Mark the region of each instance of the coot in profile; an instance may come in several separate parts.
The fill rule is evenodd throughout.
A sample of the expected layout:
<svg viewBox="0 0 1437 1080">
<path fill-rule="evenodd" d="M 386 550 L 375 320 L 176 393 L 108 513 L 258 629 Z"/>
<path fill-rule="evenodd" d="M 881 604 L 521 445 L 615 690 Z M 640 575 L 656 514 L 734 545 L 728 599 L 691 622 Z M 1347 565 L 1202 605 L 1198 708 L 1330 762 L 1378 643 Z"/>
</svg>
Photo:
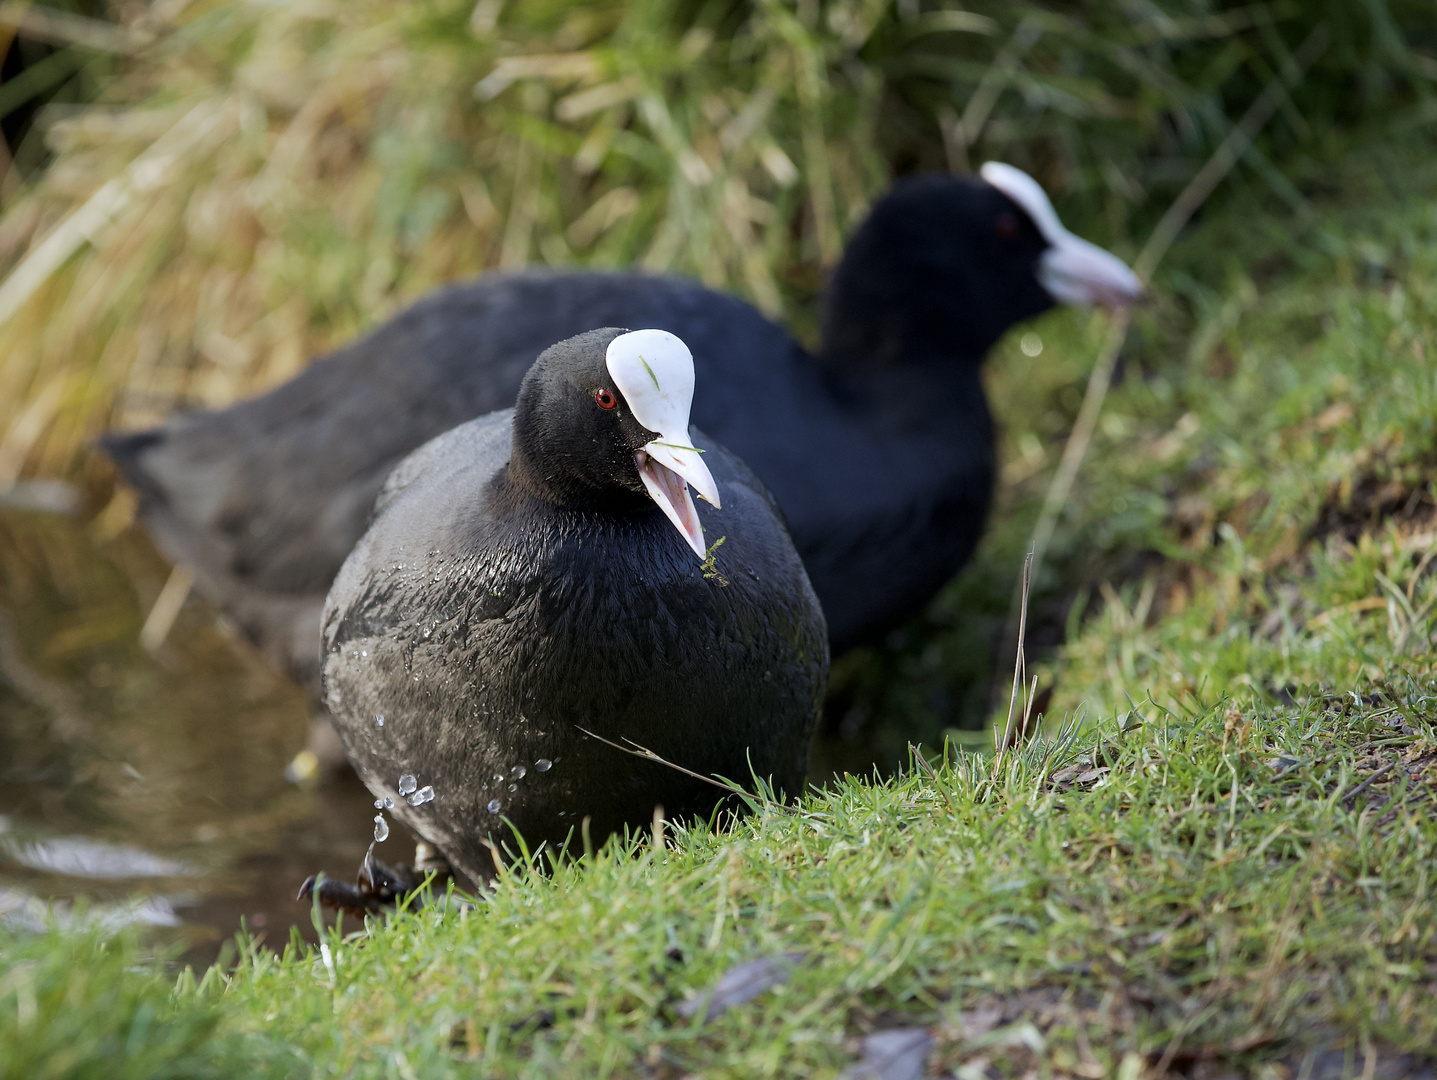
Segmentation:
<svg viewBox="0 0 1437 1080">
<path fill-rule="evenodd" d="M 1037 182 L 1012 167 L 989 163 L 978 177 L 920 176 L 895 183 L 855 233 L 823 297 L 821 346 L 811 355 L 781 328 L 741 301 L 676 277 L 543 271 L 487 276 L 434 294 L 271 392 L 223 411 L 178 416 L 156 430 L 110 437 L 104 444 L 142 496 L 142 516 L 166 554 L 194 569 L 199 582 L 275 660 L 315 687 L 320 606 L 337 569 L 361 534 L 379 486 L 399 459 L 429 438 L 475 416 L 509 406 L 532 359 L 553 341 L 602 325 L 665 328 L 690 343 L 704 388 L 693 419 L 745 461 L 775 494 L 824 608 L 835 653 L 881 634 L 915 613 L 969 556 L 981 533 L 994 479 L 994 434 L 980 379 L 980 361 L 1007 328 L 1060 302 L 1124 304 L 1141 294 L 1139 282 L 1120 260 L 1065 231 Z"/>
<path fill-rule="evenodd" d="M 510 840 L 506 818 L 533 850 L 541 841 L 556 845 L 586 826 L 595 842 L 626 825 L 647 825 L 658 803 L 671 815 L 709 813 L 722 793 L 673 769 L 631 756 L 583 733 L 642 746 L 695 773 L 747 780 L 752 770 L 792 796 L 800 793 L 826 682 L 829 646 L 821 609 L 771 495 L 736 456 L 688 427 L 694 363 L 682 340 L 663 331 L 604 329 L 583 334 L 545 350 L 524 378 L 515 407 L 474 419 L 425 444 L 396 467 L 380 494 L 372 524 L 342 567 L 323 611 L 323 682 L 326 701 L 356 769 L 375 796 L 393 800 L 393 813 L 473 878 L 493 872 L 489 843 Z M 714 505 L 698 512 L 686 484 Z"/>
</svg>

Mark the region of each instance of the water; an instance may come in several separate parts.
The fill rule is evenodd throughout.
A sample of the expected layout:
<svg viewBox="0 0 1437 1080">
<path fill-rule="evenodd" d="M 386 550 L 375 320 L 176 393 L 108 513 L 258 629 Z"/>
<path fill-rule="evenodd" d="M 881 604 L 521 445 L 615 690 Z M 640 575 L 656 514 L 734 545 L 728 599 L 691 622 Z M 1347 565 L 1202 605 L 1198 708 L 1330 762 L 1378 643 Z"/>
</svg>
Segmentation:
<svg viewBox="0 0 1437 1080">
<path fill-rule="evenodd" d="M 291 923 L 313 940 L 309 906 L 293 899 L 300 881 L 318 871 L 351 881 L 374 832 L 372 798 L 347 770 L 337 779 L 306 790 L 286 781 L 283 770 L 308 741 L 309 709 L 304 693 L 280 677 L 220 619 L 212 606 L 192 595 L 154 656 L 138 645 L 139 629 L 171 571 L 143 536 L 132 528 L 106 540 L 100 522 L 50 513 L 0 509 L 0 922 L 41 927 L 48 915 L 136 923 L 182 939 L 194 963 L 208 962 L 245 921 L 256 934 L 279 945 L 287 940 Z M 411 848 L 388 851 L 389 861 L 407 861 Z"/>
<path fill-rule="evenodd" d="M 383 842 L 387 840 L 390 834 L 390 828 L 388 823 L 382 814 L 374 816 L 374 824 L 373 837 L 375 842 Z"/>
<path fill-rule="evenodd" d="M 278 675 L 203 598 L 191 594 L 164 642 L 152 655 L 138 643 L 140 629 L 171 571 L 138 528 L 107 535 L 105 519 L 13 507 L 8 510 L 0 502 L 0 923 L 39 928 L 50 918 L 134 923 L 182 940 L 193 963 L 211 961 L 244 922 L 262 940 L 283 945 L 293 924 L 314 941 L 309 905 L 293 899 L 300 882 L 315 872 L 351 881 L 371 840 L 384 841 L 377 811 L 394 807 L 388 796 L 380 807 L 348 769 L 310 788 L 286 781 L 285 769 L 307 745 L 310 709 L 305 693 Z M 406 775 L 399 789 L 416 806 L 433 799 L 433 789 Z M 413 858 L 407 829 L 386 844 L 385 862 Z M 517 766 L 492 778 L 501 795 L 528 771 Z M 837 771 L 817 743 L 813 777 Z M 538 758 L 532 769 L 545 774 L 555 763 Z M 867 772 L 872 764 L 845 762 L 843 767 Z M 492 798 L 487 812 L 501 813 L 501 798 Z"/>
<path fill-rule="evenodd" d="M 433 787 L 426 785 L 408 796 L 407 801 L 410 806 L 416 807 L 432 801 L 435 797 L 435 791 Z"/>
</svg>

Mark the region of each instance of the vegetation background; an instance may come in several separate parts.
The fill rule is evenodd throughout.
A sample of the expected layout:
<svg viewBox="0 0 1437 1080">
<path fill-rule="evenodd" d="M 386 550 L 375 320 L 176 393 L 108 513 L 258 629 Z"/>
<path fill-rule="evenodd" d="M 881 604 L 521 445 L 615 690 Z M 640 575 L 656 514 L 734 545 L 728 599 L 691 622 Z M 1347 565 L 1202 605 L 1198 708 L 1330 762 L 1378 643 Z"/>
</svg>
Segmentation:
<svg viewBox="0 0 1437 1080">
<path fill-rule="evenodd" d="M 1279 107 L 1154 276 L 1154 301 L 1135 318 L 1083 470 L 1035 583 L 1031 647 L 1050 730 L 999 767 L 961 749 L 1006 701 L 1013 582 L 1102 339 L 1102 317 L 1056 312 L 1000 346 L 988 382 L 1003 431 L 1003 492 L 981 554 L 919 621 L 835 668 L 832 765 L 879 758 L 905 768 L 891 781 L 843 779 L 792 816 L 768 808 L 729 833 L 681 832 L 657 849 L 638 840 L 550 876 L 516 872 L 479 917 L 403 919 L 317 951 L 250 949 L 232 974 L 162 986 L 136 940 L 52 936 L 9 941 L 0 975 L 0 1059 L 13 1075 L 80 1075 L 125 1045 L 141 1075 L 253 1073 L 568 1075 L 834 1075 L 864 1053 L 863 1036 L 905 1024 L 928 1031 L 931 1068 L 960 1075 L 1107 1074 L 1403 1075 L 1434 1039 L 1432 643 L 1437 384 L 1434 373 L 1437 8 L 1404 0 L 932 3 L 925 0 L 586 3 L 416 0 L 161 0 L 112 8 L 0 6 L 0 43 L 10 42 L 0 103 L 0 484 L 58 476 L 81 483 L 111 529 L 131 511 L 88 442 L 105 427 L 147 424 L 178 408 L 219 405 L 275 383 L 442 281 L 526 263 L 632 265 L 690 275 L 747 297 L 806 336 L 824 276 L 868 202 L 897 174 L 1005 159 L 1038 176 L 1073 229 L 1131 259 L 1169 206 L 1265 90 L 1287 86 Z M 795 948 L 816 958 L 785 986 L 706 1025 L 675 1013 L 735 962 Z M 1293 57 L 1312 40 L 1326 44 L 1303 72 Z M 931 767 L 906 744 L 941 745 Z"/>
</svg>

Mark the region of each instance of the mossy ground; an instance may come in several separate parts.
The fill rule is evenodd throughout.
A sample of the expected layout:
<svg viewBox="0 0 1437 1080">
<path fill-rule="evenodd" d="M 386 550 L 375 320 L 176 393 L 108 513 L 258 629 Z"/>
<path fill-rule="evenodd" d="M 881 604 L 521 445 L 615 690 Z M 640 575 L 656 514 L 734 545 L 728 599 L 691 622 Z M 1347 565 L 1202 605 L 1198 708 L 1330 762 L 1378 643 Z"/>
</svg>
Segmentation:
<svg viewBox="0 0 1437 1080">
<path fill-rule="evenodd" d="M 323 950 L 245 945 L 233 970 L 175 980 L 130 937 L 6 937 L 0 967 L 0 1076 L 169 1075 L 834 1076 L 854 1063 L 862 1035 L 899 1026 L 931 1029 L 930 1076 L 1044 1075 L 1403 1075 L 1437 1042 L 1437 948 L 1431 883 L 1437 868 L 1437 681 L 1432 670 L 1437 372 L 1433 357 L 1437 169 L 1424 127 L 1411 124 L 1339 146 L 1294 175 L 1300 206 L 1280 209 L 1256 193 L 1197 226 L 1159 276 L 1157 299 L 1140 320 L 1034 601 L 1040 630 L 1060 642 L 1040 663 L 1050 716 L 1084 717 L 1080 730 L 1049 728 L 995 769 L 991 756 L 948 747 L 884 780 L 844 777 L 789 812 L 770 807 L 723 831 L 670 829 L 661 850 L 645 836 L 547 872 L 511 871 L 476 910 L 420 913 L 329 933 Z M 940 723 L 935 694 L 972 692 L 985 715 L 992 697 L 961 673 L 985 666 L 1008 607 L 1012 577 L 1098 336 L 1080 316 L 1056 315 L 1015 335 L 993 359 L 991 389 L 1005 428 L 1005 495 L 982 556 L 893 651 L 847 662 L 856 700 L 900 734 Z M 706 1023 L 677 1009 L 738 963 L 789 951 L 807 954 L 788 980 Z"/>
</svg>

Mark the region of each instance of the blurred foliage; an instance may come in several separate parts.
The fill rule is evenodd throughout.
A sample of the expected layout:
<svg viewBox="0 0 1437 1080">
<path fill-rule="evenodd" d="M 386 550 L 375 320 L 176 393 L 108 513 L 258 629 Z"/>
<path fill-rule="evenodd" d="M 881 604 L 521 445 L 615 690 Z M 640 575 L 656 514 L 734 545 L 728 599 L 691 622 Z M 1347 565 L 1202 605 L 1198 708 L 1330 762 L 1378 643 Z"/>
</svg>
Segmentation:
<svg viewBox="0 0 1437 1080">
<path fill-rule="evenodd" d="M 123 32 L 101 21 L 106 13 L 104 0 L 55 0 L 49 5 L 9 2 L 0 11 L 0 205 L 21 190 L 24 179 L 42 168 L 48 156 L 43 135 L 34 124 L 43 109 L 55 115 L 69 107 L 91 103 L 118 68 L 113 55 L 121 45 Z"/>
<path fill-rule="evenodd" d="M 40 116 L 49 165 L 28 188 L 6 198 L 0 242 L 0 485 L 20 474 L 72 472 L 81 446 L 103 426 L 145 424 L 178 407 L 219 404 L 292 376 L 314 352 L 349 337 L 437 283 L 490 268 L 539 263 L 631 264 L 695 275 L 810 330 L 812 300 L 847 231 L 892 174 L 1004 158 L 1035 172 L 1059 198 L 1060 209 L 1096 239 L 1124 248 L 1188 178 L 1315 24 L 1326 21 L 1334 42 L 1248 157 L 1248 174 L 1292 198 L 1283 162 L 1335 124 L 1350 124 L 1425 91 L 1436 62 L 1415 47 L 1437 39 L 1437 11 L 1407 0 L 1217 5 L 1201 2 L 927 4 L 919 0 L 592 3 L 351 0 L 347 3 L 167 0 L 121 14 L 127 50 L 95 106 Z"/>
<path fill-rule="evenodd" d="M 118 1080 L 294 1075 L 292 1059 L 282 1071 L 276 1055 L 267 1060 L 258 1040 L 244 1040 L 216 1031 L 221 1018 L 212 1003 L 216 986 L 223 983 L 217 968 L 206 979 L 202 993 L 188 973 L 176 994 L 155 974 L 154 961 L 131 931 L 115 933 L 103 927 L 64 931 L 56 926 L 39 935 L 0 930 L 0 1080 L 107 1078 Z"/>
</svg>

